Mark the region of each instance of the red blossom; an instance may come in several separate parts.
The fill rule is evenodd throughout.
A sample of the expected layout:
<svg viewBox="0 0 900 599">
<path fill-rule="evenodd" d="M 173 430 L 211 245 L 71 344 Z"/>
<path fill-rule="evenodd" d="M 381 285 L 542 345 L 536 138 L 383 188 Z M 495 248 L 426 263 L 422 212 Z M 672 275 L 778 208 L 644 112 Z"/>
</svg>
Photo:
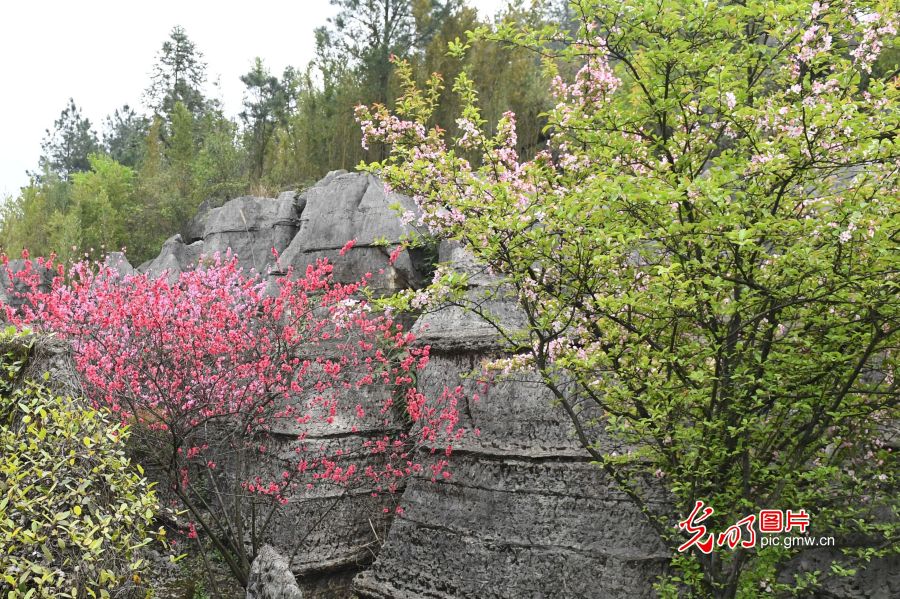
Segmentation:
<svg viewBox="0 0 900 599">
<path fill-rule="evenodd" d="M 446 452 L 461 433 L 457 403 L 461 390 L 447 390 L 438 397 L 428 397 L 413 387 L 416 374 L 428 365 L 429 347 L 415 347 L 415 337 L 386 315 L 375 313 L 360 294 L 366 281 L 343 285 L 332 280 L 332 266 L 323 259 L 308 267 L 302 277 L 291 273 L 279 280 L 273 294 L 260 277 L 243 273 L 235 256 L 215 256 L 202 267 L 182 273 L 173 281 L 144 274 L 123 275 L 101 264 L 80 262 L 55 277 L 49 290 L 40 286 L 42 271 L 57 272 L 52 259 L 31 261 L 25 251 L 26 265 L 14 274 L 7 265 L 8 280 L 22 291 L 8 290 L 22 308 L 2 307 L 13 325 L 51 332 L 71 343 L 76 366 L 91 401 L 114 410 L 123 421 L 168 436 L 175 448 L 170 485 L 179 497 L 189 498 L 196 477 L 228 466 L 229 455 L 207 438 L 208 426 L 231 427 L 228 439 L 233 449 L 254 450 L 262 467 L 239 485 L 239 491 L 283 506 L 295 491 L 305 492 L 320 484 L 367 485 L 378 493 L 401 489 L 397 481 L 430 467 L 433 478 L 448 478 Z M 381 436 L 346 437 L 345 432 L 390 430 Z M 322 440 L 338 434 L 347 439 L 341 448 Z M 272 430 L 297 430 L 293 439 L 273 436 Z M 342 254 L 354 246 L 352 240 L 341 249 Z M 411 430 L 399 425 L 408 418 Z M 288 443 L 292 452 L 280 451 Z"/>
</svg>

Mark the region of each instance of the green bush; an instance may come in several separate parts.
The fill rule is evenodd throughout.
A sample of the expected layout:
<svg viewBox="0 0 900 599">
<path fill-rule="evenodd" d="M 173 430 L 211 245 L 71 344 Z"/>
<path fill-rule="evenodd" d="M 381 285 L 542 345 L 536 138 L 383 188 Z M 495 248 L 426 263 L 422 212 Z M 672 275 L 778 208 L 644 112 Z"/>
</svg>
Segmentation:
<svg viewBox="0 0 900 599">
<path fill-rule="evenodd" d="M 4 378 L 0 391 L 0 596 L 5 598 L 28 597 L 104 597 L 139 591 L 144 564 L 137 550 L 149 542 L 148 531 L 158 507 L 152 487 L 127 459 L 124 442 L 129 432 L 102 412 L 81 405 L 74 399 L 57 396 L 39 382 L 16 380 L 26 360 L 28 343 L 8 331 L 1 335 L 4 347 L 14 347 L 0 356 L 0 377 Z"/>
</svg>

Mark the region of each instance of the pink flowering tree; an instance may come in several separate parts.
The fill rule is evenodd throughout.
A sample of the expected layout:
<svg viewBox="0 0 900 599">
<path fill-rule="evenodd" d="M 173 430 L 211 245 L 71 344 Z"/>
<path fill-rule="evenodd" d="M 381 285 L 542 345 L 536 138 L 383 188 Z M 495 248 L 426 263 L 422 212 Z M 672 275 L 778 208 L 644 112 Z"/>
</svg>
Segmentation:
<svg viewBox="0 0 900 599">
<path fill-rule="evenodd" d="M 900 262 L 898 258 L 900 167 L 897 65 L 880 62 L 881 50 L 897 44 L 897 5 L 890 1 L 835 1 L 579 0 L 572 4 L 581 26 L 575 34 L 548 28 L 537 31 L 504 26 L 471 34 L 532 49 L 544 56 L 555 104 L 546 115 L 550 140 L 547 149 L 528 159 L 517 155 L 516 116 L 508 113 L 494 132 L 486 131 L 472 83 L 465 72 L 453 83 L 464 104 L 452 136 L 432 121 L 441 78 L 419 90 L 405 64 L 398 70 L 407 87 L 393 112 L 381 105 L 357 108 L 365 140 L 382 140 L 393 148 L 387 160 L 368 166 L 397 189 L 413 196 L 432 235 L 460 242 L 499 277 L 498 293 L 518 303 L 526 324 L 512 331 L 464 292 L 466 276 L 441 269 L 432 288 L 391 300 L 400 307 L 431 301 L 459 303 L 498 326 L 513 357 L 486 366 L 506 372 L 524 369 L 538 373 L 568 416 L 585 450 L 643 513 L 672 553 L 673 570 L 657 584 L 660 594 L 674 597 L 689 587 L 696 596 L 730 597 L 826 588 L 836 576 L 855 574 L 871 560 L 897 554 L 898 353 L 900 338 Z M 761 546 L 758 516 L 764 509 L 805 511 L 811 522 L 778 534 L 837 537 L 836 562 L 819 570 L 784 569 L 800 545 Z M 451 54 L 464 54 L 467 42 L 451 43 Z"/>
<path fill-rule="evenodd" d="M 454 391 L 429 399 L 415 389 L 416 375 L 428 362 L 429 348 L 413 346 L 414 338 L 400 324 L 376 312 L 360 297 L 366 283 L 338 284 L 331 279 L 332 266 L 322 260 L 299 275 L 279 278 L 273 291 L 259 276 L 246 276 L 233 256 L 213 258 L 172 281 L 143 274 L 123 276 L 105 266 L 81 262 L 67 271 L 49 260 L 26 261 L 25 268 L 7 274 L 19 289 L 20 309 L 6 308 L 9 321 L 55 334 L 70 342 L 87 397 L 118 415 L 133 429 L 139 460 L 164 483 L 160 492 L 185 512 L 184 528 L 188 538 L 204 537 L 213 545 L 241 584 L 246 584 L 250 565 L 260 545 L 272 537 L 271 527 L 292 505 L 329 488 L 339 498 L 362 488 L 381 512 L 400 508 L 393 496 L 413 474 L 444 479 L 453 441 L 460 436 Z M 298 529 L 298 544 L 304 527 L 328 526 L 327 505 L 318 523 L 304 522 Z M 56 271 L 51 289 L 40 288 L 42 272 Z"/>
</svg>

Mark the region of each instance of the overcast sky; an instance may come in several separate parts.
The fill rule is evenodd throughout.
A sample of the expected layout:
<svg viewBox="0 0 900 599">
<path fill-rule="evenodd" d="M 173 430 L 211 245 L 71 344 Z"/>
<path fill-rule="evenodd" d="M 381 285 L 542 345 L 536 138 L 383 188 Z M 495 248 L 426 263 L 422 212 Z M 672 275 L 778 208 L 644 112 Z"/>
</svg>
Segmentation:
<svg viewBox="0 0 900 599">
<path fill-rule="evenodd" d="M 122 105 L 140 106 L 157 53 L 173 26 L 180 24 L 204 56 L 209 81 L 220 81 L 219 95 L 230 117 L 239 113 L 244 88 L 238 77 L 249 70 L 255 56 L 261 56 L 273 74 L 280 74 L 287 65 L 304 67 L 312 57 L 314 49 L 313 31 L 335 12 L 327 0 L 299 0 L 287 1 L 259 0 L 244 1 L 154 0 L 132 1 L 95 0 L 87 2 L 32 0 L 4 2 L 0 6 L 0 81 L 5 82 L 0 94 L 0 198 L 16 193 L 27 182 L 26 169 L 36 169 L 43 135 L 72 97 L 100 135 L 103 118 Z M 485 17 L 492 14 L 504 0 L 472 0 Z"/>
</svg>

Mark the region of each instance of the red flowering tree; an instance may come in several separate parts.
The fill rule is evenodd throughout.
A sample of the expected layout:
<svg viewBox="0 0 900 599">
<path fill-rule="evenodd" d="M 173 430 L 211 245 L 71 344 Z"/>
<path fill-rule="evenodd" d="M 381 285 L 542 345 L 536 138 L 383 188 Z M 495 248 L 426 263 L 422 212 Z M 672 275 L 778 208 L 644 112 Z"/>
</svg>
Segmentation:
<svg viewBox="0 0 900 599">
<path fill-rule="evenodd" d="M 28 261 L 23 269 L 6 273 L 19 289 L 20 309 L 5 308 L 9 321 L 53 333 L 70 341 L 86 393 L 96 404 L 110 408 L 135 430 L 143 463 L 164 480 L 174 501 L 189 514 L 188 536 L 196 539 L 199 528 L 221 555 L 240 583 L 245 585 L 252 560 L 280 511 L 321 487 L 365 488 L 383 509 L 405 478 L 421 472 L 433 478 L 445 478 L 452 441 L 460 436 L 455 392 L 446 391 L 440 398 L 427 398 L 415 389 L 416 374 L 428 363 L 429 347 L 413 347 L 414 336 L 389 317 L 373 312 L 360 293 L 366 281 L 345 285 L 332 281 L 332 266 L 321 260 L 302 275 L 279 278 L 273 291 L 260 276 L 244 274 L 234 256 L 216 257 L 172 282 L 143 274 L 123 276 L 105 266 L 81 262 L 66 271 L 51 260 Z M 41 272 L 56 271 L 51 289 L 40 289 Z"/>
</svg>

